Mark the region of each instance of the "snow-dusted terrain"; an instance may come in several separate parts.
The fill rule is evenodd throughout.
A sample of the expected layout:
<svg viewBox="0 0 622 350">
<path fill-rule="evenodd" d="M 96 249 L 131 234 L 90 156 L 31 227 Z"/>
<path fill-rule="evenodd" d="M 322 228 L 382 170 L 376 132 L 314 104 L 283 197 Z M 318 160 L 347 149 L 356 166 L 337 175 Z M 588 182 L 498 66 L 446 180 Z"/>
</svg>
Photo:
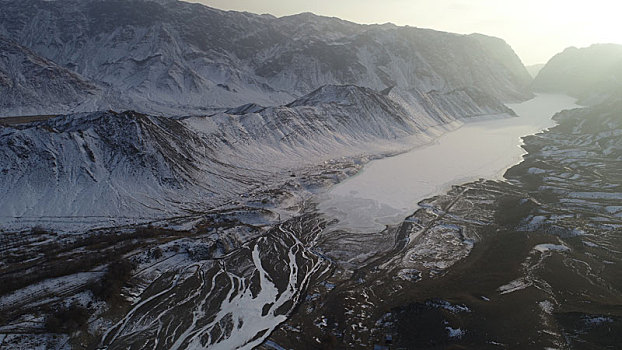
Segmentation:
<svg viewBox="0 0 622 350">
<path fill-rule="evenodd" d="M 242 194 L 279 187 L 290 175 L 289 171 L 304 172 L 304 168 L 342 157 L 360 157 L 406 150 L 414 145 L 429 142 L 432 138 L 453 127 L 456 120 L 474 115 L 512 113 L 509 109 L 483 106 L 469 97 L 468 93 L 457 92 L 444 98 L 425 96 L 411 105 L 402 101 L 398 89 L 381 93 L 355 86 L 326 86 L 285 106 L 273 107 L 246 106 L 208 116 L 175 119 L 143 115 L 133 112 L 102 112 L 69 115 L 21 126 L 0 129 L 0 193 L 4 199 L 0 204 L 0 221 L 4 227 L 18 229 L 40 224 L 48 227 L 79 230 L 87 227 L 118 224 L 122 222 L 144 222 L 208 209 L 236 199 Z M 462 102 L 462 110 L 453 110 L 454 97 Z"/>
<path fill-rule="evenodd" d="M 298 227 L 285 224 L 277 227 L 266 235 L 229 254 L 219 261 L 207 260 L 171 269 L 154 283 L 149 296 L 136 303 L 123 319 L 108 329 L 102 338 L 102 344 L 109 349 L 150 349 L 159 346 L 169 349 L 251 349 L 257 346 L 281 323 L 285 320 L 299 302 L 311 280 L 329 271 L 329 264 L 306 248 L 307 242 L 299 241 Z"/>
<path fill-rule="evenodd" d="M 351 160 L 404 151 L 457 126 L 457 120 L 483 115 L 512 113 L 502 103 L 529 98 L 530 77 L 517 56 L 503 40 L 477 34 L 463 35 L 392 25 L 361 25 L 333 18 L 304 14 L 280 18 L 214 9 L 181 1 L 115 0 L 22 1 L 1 0 L 0 41 L 5 48 L 0 65 L 0 82 L 4 92 L 0 98 L 0 116 L 77 113 L 35 123 L 7 127 L 0 130 L 0 195 L 0 223 L 13 229 L 43 224 L 58 228 L 71 221 L 74 229 L 148 221 L 205 210 L 236 199 L 240 194 L 274 188 L 296 171 L 344 157 Z M 119 112 L 127 108 L 138 112 Z"/>
<path fill-rule="evenodd" d="M 313 286 L 295 314 L 271 335 L 265 349 L 283 348 L 312 349 L 333 344 L 347 348 L 504 348 L 617 348 L 622 328 L 620 267 L 622 263 L 622 208 L 618 205 L 622 198 L 622 105 L 619 99 L 610 103 L 564 111 L 553 116 L 558 125 L 540 133 L 523 137 L 525 152 L 521 163 L 507 170 L 502 181 L 483 180 L 454 186 L 448 191 L 419 202 L 421 208 L 397 224 L 373 233 L 327 227 L 314 242 L 314 250 L 335 264 L 335 272 L 325 280 Z M 369 169 L 335 187 L 339 188 L 366 176 Z M 387 182 L 399 182 L 401 175 L 371 184 L 381 187 Z M 377 164 L 391 165 L 389 157 L 369 164 L 370 169 Z M 363 183 L 361 194 L 372 193 Z M 439 141 L 458 133 L 461 129 L 443 136 Z M 501 124 L 518 119 L 495 121 Z M 403 193 L 394 193 L 399 200 Z M 392 198 L 378 194 L 384 200 Z"/>
<path fill-rule="evenodd" d="M 361 25 L 337 19 L 306 14 L 277 18 L 271 16 L 220 10 L 180 1 L 110 0 L 1 0 L 0 34 L 99 86 L 95 103 L 72 106 L 74 111 L 93 111 L 97 109 L 133 109 L 141 112 L 171 115 L 202 114 L 214 107 L 234 107 L 248 103 L 279 105 L 287 103 L 324 85 L 349 84 L 371 88 L 378 91 L 391 87 L 402 88 L 409 97 L 427 93 L 444 94 L 466 88 L 477 90 L 478 94 L 504 100 L 522 100 L 530 96 L 528 89 L 531 79 L 519 59 L 503 40 L 481 35 L 460 35 L 416 28 L 391 25 Z M 56 105 L 55 96 L 63 96 L 61 88 L 41 101 L 43 105 Z M 20 110 L 0 104 L 0 115 L 15 114 Z M 23 107 L 33 107 L 24 101 Z M 66 112 L 60 107 L 57 113 Z"/>
<path fill-rule="evenodd" d="M 518 142 L 519 137 L 553 125 L 548 118 L 556 110 L 573 106 L 571 98 L 540 97 L 517 105 L 531 97 L 531 78 L 515 53 L 503 40 L 477 34 L 461 35 L 394 25 L 365 25 L 309 14 L 281 17 L 219 10 L 174 0 L 0 0 L 0 117 L 23 116 L 0 119 L 0 348 L 204 349 L 431 348 L 468 347 L 571 348 L 574 341 L 611 349 L 622 330 L 620 271 L 622 107 L 619 102 L 557 114 L 558 126 Z M 519 145 L 529 153 L 504 175 L 507 181 L 480 180 L 419 201 L 450 184 L 481 176 L 494 176 L 524 155 Z M 615 61 L 596 90 L 598 97 L 620 97 Z M 338 183 L 329 194 L 345 195 L 345 202 L 317 202 L 315 195 Z M 572 63 L 560 66 L 561 77 L 571 76 Z M 547 64 L 540 79 L 557 69 Z M 372 161 L 364 172 L 346 181 Z"/>
<path fill-rule="evenodd" d="M 0 34 L 0 117 L 10 115 L 20 115 L 68 113 L 78 109 L 93 109 L 95 105 L 95 100 L 100 92 L 96 86 L 68 69 L 64 68 L 49 60 L 39 56 L 29 49 L 5 37 Z"/>
<path fill-rule="evenodd" d="M 425 144 L 471 120 L 498 118 L 500 123 L 519 119 L 504 103 L 523 101 L 533 96 L 529 90 L 531 79 L 517 56 L 503 40 L 478 34 L 462 35 L 394 25 L 365 25 L 309 14 L 281 17 L 218 10 L 176 0 L 0 0 L 0 117 L 38 115 L 0 120 L 0 291 L 0 345 L 24 349 L 39 340 L 54 348 L 82 347 L 86 344 L 107 348 L 248 349 L 259 346 L 307 300 L 320 297 L 306 294 L 310 288 L 334 289 L 327 278 L 351 278 L 343 267 L 378 258 L 400 270 L 400 281 L 438 273 L 471 252 L 458 225 L 442 223 L 427 212 L 415 216 L 394 241 L 386 231 L 373 237 L 342 235 L 348 244 L 330 246 L 335 232 L 326 230 L 330 219 L 315 211 L 311 195 L 356 173 L 370 160 L 400 153 Z M 352 329 L 364 334 L 365 313 L 353 312 Z M 375 255 L 394 243 L 395 256 L 383 257 Z M 71 336 L 30 337 L 31 333 L 67 333 Z M 465 333 L 453 325 L 446 327 L 456 339 Z M 418 225 L 430 218 L 431 230 Z M 319 317 L 317 324 L 327 326 L 327 320 Z"/>
</svg>

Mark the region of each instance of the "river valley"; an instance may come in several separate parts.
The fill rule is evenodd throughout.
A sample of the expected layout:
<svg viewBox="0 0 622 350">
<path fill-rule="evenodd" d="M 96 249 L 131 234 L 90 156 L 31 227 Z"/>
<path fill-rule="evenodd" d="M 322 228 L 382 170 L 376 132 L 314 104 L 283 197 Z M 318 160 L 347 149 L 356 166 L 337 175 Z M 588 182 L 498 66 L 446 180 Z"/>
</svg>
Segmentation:
<svg viewBox="0 0 622 350">
<path fill-rule="evenodd" d="M 550 117 L 561 110 L 577 108 L 573 98 L 561 95 L 543 94 L 522 103 L 507 105 L 516 112 L 517 117 L 511 118 L 476 117 L 468 121 L 459 129 L 449 132 L 427 145 L 396 156 L 373 161 L 366 165 L 360 173 L 335 186 L 324 196 L 320 198 L 319 209 L 328 216 L 338 220 L 337 228 L 353 231 L 366 232 L 376 232 L 382 230 L 385 225 L 395 225 L 417 209 L 419 201 L 445 191 L 454 185 L 482 178 L 489 179 L 500 179 L 507 168 L 518 163 L 525 152 L 521 147 L 522 137 L 539 132 L 556 124 Z"/>
<path fill-rule="evenodd" d="M 333 275 L 315 284 L 295 314 L 270 337 L 267 348 L 387 348 L 426 349 L 462 348 L 480 349 L 569 348 L 575 349 L 616 348 L 622 326 L 620 263 L 622 259 L 619 249 L 622 222 L 619 204 L 622 199 L 622 189 L 619 182 L 621 146 L 620 141 L 621 123 L 616 107 L 606 106 L 599 108 L 585 108 L 559 113 L 555 118 L 559 125 L 545 132 L 524 138 L 524 149 L 529 152 L 521 163 L 508 169 L 502 181 L 497 175 L 512 163 L 497 168 L 477 166 L 472 176 L 488 176 L 496 180 L 482 180 L 454 186 L 446 192 L 418 202 L 419 210 L 403 219 L 403 214 L 394 215 L 392 221 L 378 221 L 378 215 L 369 222 L 388 224 L 381 232 L 370 233 L 371 226 L 354 226 L 352 230 L 339 228 L 339 223 L 324 231 L 312 249 L 332 263 Z M 348 191 L 356 183 L 380 179 L 371 175 L 388 171 L 383 163 L 393 161 L 384 159 L 370 164 L 362 173 L 334 188 L 333 192 Z M 411 157 L 427 149 L 423 148 L 392 158 Z M 378 198 L 390 205 L 392 197 L 379 192 Z M 373 193 L 371 181 L 365 190 L 353 195 Z M 376 211 L 369 207 L 353 210 L 368 214 Z M 568 98 L 561 106 L 574 107 Z M 539 128 L 550 126 L 547 117 Z M 391 178 L 397 188 L 405 184 Z"/>
<path fill-rule="evenodd" d="M 575 107 L 571 98 L 543 95 L 513 108 L 520 117 L 471 121 L 432 144 L 392 157 L 369 162 L 363 171 L 314 198 L 301 196 L 301 188 L 321 189 L 336 178 L 346 178 L 360 168 L 360 163 L 335 163 L 319 169 L 307 178 L 295 177 L 285 186 L 247 203 L 170 221 L 163 227 L 123 227 L 110 231 L 92 231 L 80 237 L 35 231 L 5 236 L 5 261 L 24 261 L 3 275 L 5 293 L 0 300 L 0 306 L 9 321 L 2 329 L 4 346 L 24 347 L 93 344 L 110 349 L 181 348 L 187 347 L 285 349 L 397 348 L 438 349 L 451 347 L 479 349 L 568 348 L 615 348 L 622 333 L 620 246 L 622 189 L 619 182 L 622 130 L 617 106 L 575 109 L 552 116 L 558 109 Z M 94 321 L 68 326 L 62 320 L 88 311 L 94 315 Z M 125 257 L 115 263 L 114 275 L 102 272 L 101 263 Z M 340 208 L 330 195 L 345 193 L 346 205 Z M 46 336 L 43 326 L 56 332 L 72 332 L 73 336 Z M 479 139 L 495 140 L 496 147 L 484 147 Z M 180 229 L 189 218 L 195 223 L 193 229 Z M 441 165 L 427 172 L 419 164 Z M 41 317 L 42 304 L 52 316 Z M 60 299 L 66 307 L 53 309 Z M 459 144 L 468 134 L 472 142 Z M 389 208 L 387 212 L 375 210 L 378 206 Z M 418 183 L 415 173 L 427 180 Z M 472 156 L 482 151 L 486 157 Z M 529 136 L 545 128 L 550 130 Z"/>
</svg>

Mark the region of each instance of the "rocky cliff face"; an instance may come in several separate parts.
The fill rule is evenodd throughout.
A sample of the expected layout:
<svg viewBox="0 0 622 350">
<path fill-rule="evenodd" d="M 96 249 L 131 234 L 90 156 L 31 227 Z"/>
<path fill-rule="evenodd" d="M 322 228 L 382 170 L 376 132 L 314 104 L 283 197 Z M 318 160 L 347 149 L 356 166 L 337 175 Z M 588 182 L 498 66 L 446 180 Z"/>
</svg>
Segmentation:
<svg viewBox="0 0 622 350">
<path fill-rule="evenodd" d="M 9 39 L 0 35 L 0 116 L 42 114 L 64 112 L 69 112 L 74 109 L 81 109 L 80 104 L 93 104 L 95 97 L 101 92 L 95 85 L 87 81 L 77 74 L 50 61 Z"/>
<path fill-rule="evenodd" d="M 201 113 L 213 107 L 233 107 L 248 103 L 264 105 L 281 105 L 327 84 L 351 84 L 381 90 L 392 87 L 415 91 L 414 95 L 432 92 L 448 93 L 457 89 L 474 89 L 503 101 L 524 99 L 530 96 L 528 89 L 530 77 L 510 47 L 502 40 L 481 35 L 460 35 L 415 28 L 390 25 L 360 25 L 333 18 L 304 14 L 280 18 L 213 9 L 202 5 L 175 1 L 141 1 L 91 0 L 85 1 L 3 0 L 0 16 L 0 33 L 63 67 L 103 86 L 101 106 L 122 109 L 135 109 L 148 113 L 178 114 Z M 76 107 L 78 111 L 92 109 Z"/>
<path fill-rule="evenodd" d="M 569 48 L 553 57 L 542 69 L 533 82 L 533 89 L 536 91 L 565 93 L 579 98 L 581 103 L 588 104 L 597 104 L 611 97 L 622 96 L 622 45 L 610 44 L 599 44 L 584 48 Z"/>
</svg>

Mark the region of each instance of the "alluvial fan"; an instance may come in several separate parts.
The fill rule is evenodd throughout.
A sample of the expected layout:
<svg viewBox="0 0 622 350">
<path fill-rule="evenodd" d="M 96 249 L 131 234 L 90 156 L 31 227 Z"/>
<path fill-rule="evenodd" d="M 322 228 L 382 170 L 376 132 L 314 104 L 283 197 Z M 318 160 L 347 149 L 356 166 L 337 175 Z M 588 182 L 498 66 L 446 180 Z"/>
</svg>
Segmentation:
<svg viewBox="0 0 622 350">
<path fill-rule="evenodd" d="M 176 349 L 199 348 L 222 349 L 250 349 L 260 344 L 278 325 L 286 320 L 303 296 L 309 283 L 319 278 L 330 270 L 330 263 L 308 250 L 308 241 L 301 241 L 300 236 L 309 239 L 321 231 L 321 222 L 310 218 L 306 220 L 294 219 L 274 228 L 264 236 L 247 243 L 242 247 L 216 260 L 200 261 L 174 271 L 168 271 L 151 284 L 128 314 L 104 335 L 102 345 L 110 349 L 146 349 L 159 348 Z"/>
</svg>

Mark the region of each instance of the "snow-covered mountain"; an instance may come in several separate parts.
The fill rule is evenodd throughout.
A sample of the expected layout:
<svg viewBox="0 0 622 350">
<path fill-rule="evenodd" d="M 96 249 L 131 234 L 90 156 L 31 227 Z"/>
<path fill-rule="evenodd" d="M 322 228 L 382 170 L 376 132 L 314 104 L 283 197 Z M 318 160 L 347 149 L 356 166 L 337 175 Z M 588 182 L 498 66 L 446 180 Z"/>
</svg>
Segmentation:
<svg viewBox="0 0 622 350">
<path fill-rule="evenodd" d="M 622 96 L 622 45 L 612 44 L 596 44 L 589 47 L 583 48 L 571 47 L 556 55 L 545 65 L 533 82 L 534 91 L 565 93 L 578 98 L 582 104 L 597 104 L 607 99 Z"/>
<path fill-rule="evenodd" d="M 400 101 L 399 89 L 379 93 L 370 89 L 350 85 L 346 86 L 325 86 L 285 106 L 267 108 L 256 105 L 248 105 L 208 116 L 174 118 L 150 116 L 133 112 L 102 112 L 67 115 L 40 122 L 0 129 L 0 210 L 3 224 L 20 223 L 25 226 L 40 218 L 89 218 L 92 222 L 105 221 L 109 218 L 125 218 L 135 221 L 162 218 L 216 206 L 239 196 L 282 185 L 291 174 L 336 158 L 367 156 L 406 149 L 419 142 L 428 141 L 440 132 L 456 126 L 456 118 L 471 115 L 513 113 L 508 108 L 480 107 L 484 103 L 467 90 L 441 96 L 436 94 L 419 96 L 421 110 L 413 110 L 412 105 Z M 446 114 L 459 105 L 465 115 Z"/>
<path fill-rule="evenodd" d="M 122 218 L 135 222 L 205 210 L 254 192 L 282 186 L 292 174 L 334 159 L 355 159 L 405 150 L 459 124 L 460 119 L 489 114 L 513 114 L 502 102 L 528 98 L 531 78 L 512 49 L 500 39 L 479 35 L 461 35 L 394 25 L 361 25 L 337 19 L 307 14 L 278 18 L 271 16 L 218 10 L 181 1 L 111 0 L 0 0 L 0 34 L 7 52 L 20 54 L 6 70 L 23 81 L 21 86 L 34 97 L 27 99 L 16 93 L 2 96 L 4 115 L 73 113 L 44 121 L 0 129 L 0 223 L 30 225 L 45 219 L 87 223 Z M 136 110 L 117 113 L 108 110 Z"/>
<path fill-rule="evenodd" d="M 133 109 L 146 113 L 181 115 L 203 113 L 214 107 L 234 107 L 248 103 L 267 105 L 285 104 L 324 85 L 354 84 L 380 91 L 390 87 L 397 87 L 417 95 L 434 91 L 443 94 L 459 89 L 474 89 L 503 101 L 524 99 L 530 96 L 528 89 L 531 78 L 511 48 L 502 40 L 481 35 L 460 35 L 416 28 L 391 25 L 361 25 L 337 19 L 306 14 L 277 18 L 271 16 L 219 10 L 179 1 L 109 0 L 0 0 L 0 33 L 63 67 L 101 86 L 99 109 Z M 93 111 L 93 105 L 73 106 L 74 111 Z"/>
<path fill-rule="evenodd" d="M 63 112 L 68 113 L 75 109 L 80 109 L 79 105 L 88 103 L 92 102 L 100 92 L 95 85 L 85 80 L 77 74 L 50 61 L 36 54 L 30 50 L 0 35 L 0 116 L 42 114 Z"/>
</svg>

